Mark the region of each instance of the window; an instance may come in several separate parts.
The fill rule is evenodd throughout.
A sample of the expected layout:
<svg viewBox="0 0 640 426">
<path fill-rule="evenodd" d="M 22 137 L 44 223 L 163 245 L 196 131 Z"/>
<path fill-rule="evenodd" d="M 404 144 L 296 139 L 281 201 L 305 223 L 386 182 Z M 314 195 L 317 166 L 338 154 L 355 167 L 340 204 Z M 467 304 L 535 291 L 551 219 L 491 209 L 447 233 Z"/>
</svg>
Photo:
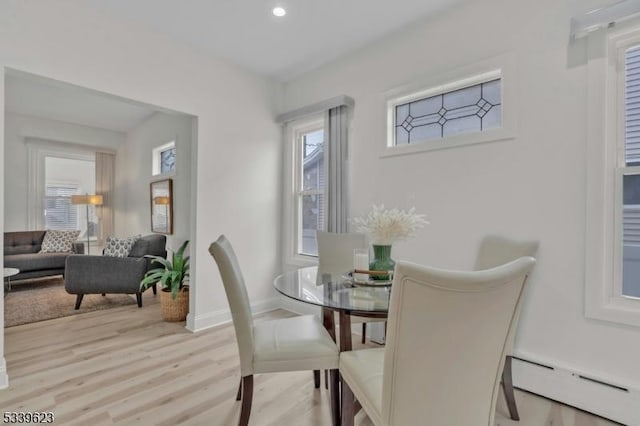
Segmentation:
<svg viewBox="0 0 640 426">
<path fill-rule="evenodd" d="M 152 174 L 153 176 L 170 174 L 175 172 L 176 158 L 176 153 L 175 140 L 162 145 L 153 149 L 152 154 Z"/>
<path fill-rule="evenodd" d="M 640 326 L 640 30 L 629 31 L 629 27 L 622 26 L 611 32 L 599 32 L 589 35 L 589 69 L 587 165 L 586 257 L 585 266 L 586 295 L 585 302 L 587 317 Z"/>
<path fill-rule="evenodd" d="M 421 97 L 393 105 L 394 121 L 394 145 L 420 143 L 434 139 L 440 139 L 460 134 L 472 132 L 478 132 L 501 127 L 502 116 L 501 111 L 501 78 L 426 97 Z"/>
<path fill-rule="evenodd" d="M 44 201 L 45 211 L 45 228 L 55 230 L 72 230 L 79 229 L 78 211 L 77 206 L 71 204 L 71 195 L 79 194 L 77 185 L 64 185 L 46 184 Z"/>
<path fill-rule="evenodd" d="M 640 298 L 640 44 L 630 47 L 625 50 L 623 55 L 624 67 L 623 89 L 624 93 L 621 112 L 624 125 L 624 131 L 618 141 L 622 155 L 618 157 L 616 186 L 620 187 L 615 191 L 622 194 L 621 200 L 617 200 L 616 207 L 622 208 L 622 212 L 615 217 L 622 220 L 615 225 L 621 229 L 622 241 L 617 241 L 617 245 L 622 247 L 622 255 L 616 257 L 616 262 L 622 262 L 621 291 L 621 297 L 633 297 Z"/>
<path fill-rule="evenodd" d="M 295 189 L 296 231 L 295 229 L 295 255 L 317 256 L 316 231 L 324 229 L 325 194 L 324 169 L 324 136 L 323 123 L 321 122 L 297 129 L 294 133 L 294 139 L 295 165 L 296 175 L 294 179 Z"/>
<path fill-rule="evenodd" d="M 383 157 L 410 154 L 433 150 L 445 149 L 472 144 L 501 141 L 515 138 L 517 129 L 516 114 L 516 92 L 515 57 L 508 53 L 453 69 L 442 74 L 418 79 L 404 86 L 391 89 L 384 94 L 386 101 L 386 121 L 387 135 L 381 155 Z"/>
</svg>

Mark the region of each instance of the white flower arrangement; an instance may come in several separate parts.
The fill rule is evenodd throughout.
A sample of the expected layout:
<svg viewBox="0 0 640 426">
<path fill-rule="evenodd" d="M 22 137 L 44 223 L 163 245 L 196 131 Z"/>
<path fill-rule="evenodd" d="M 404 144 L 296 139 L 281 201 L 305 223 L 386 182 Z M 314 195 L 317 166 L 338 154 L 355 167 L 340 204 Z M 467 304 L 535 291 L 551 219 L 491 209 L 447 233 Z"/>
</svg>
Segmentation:
<svg viewBox="0 0 640 426">
<path fill-rule="evenodd" d="M 415 214 L 415 208 L 412 208 L 407 211 L 395 208 L 390 210 L 385 209 L 384 205 L 373 205 L 372 211 L 367 216 L 354 218 L 352 220 L 357 232 L 368 234 L 371 239 L 371 243 L 375 245 L 391 245 L 395 242 L 415 236 L 418 229 L 422 228 L 429 223 L 426 219 L 426 214 Z"/>
</svg>

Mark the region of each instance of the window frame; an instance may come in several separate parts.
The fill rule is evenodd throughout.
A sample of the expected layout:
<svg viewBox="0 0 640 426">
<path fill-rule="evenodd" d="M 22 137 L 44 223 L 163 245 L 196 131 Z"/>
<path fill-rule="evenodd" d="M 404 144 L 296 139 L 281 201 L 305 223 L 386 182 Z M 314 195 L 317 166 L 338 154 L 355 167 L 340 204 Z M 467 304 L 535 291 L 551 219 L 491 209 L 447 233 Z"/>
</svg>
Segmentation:
<svg viewBox="0 0 640 426">
<path fill-rule="evenodd" d="M 640 45 L 640 27 L 637 20 L 610 31 L 598 31 L 588 35 L 588 95 L 588 122 L 586 168 L 585 273 L 585 317 L 629 325 L 640 326 L 640 299 L 622 295 L 623 241 L 623 191 L 622 176 L 627 173 L 640 171 L 639 166 L 627 166 L 625 162 L 624 117 L 624 97 L 625 81 L 624 54 L 629 47 Z"/>
<path fill-rule="evenodd" d="M 515 139 L 517 126 L 515 108 L 516 104 L 515 63 L 513 54 L 505 54 L 482 61 L 457 68 L 433 77 L 418 79 L 413 83 L 387 91 L 384 95 L 386 135 L 380 157 L 389 157 L 457 147 L 466 145 Z M 395 106 L 419 99 L 438 95 L 482 83 L 491 81 L 496 79 L 501 79 L 501 94 L 502 126 L 484 131 L 463 133 L 417 143 L 395 145 Z"/>
<path fill-rule="evenodd" d="M 285 145 L 285 153 L 286 175 L 284 181 L 286 195 L 284 205 L 283 226 L 285 238 L 284 243 L 284 254 L 283 259 L 285 265 L 300 267 L 308 266 L 317 264 L 317 256 L 298 253 L 298 249 L 302 236 L 299 231 L 302 218 L 301 204 L 299 200 L 302 196 L 314 193 L 322 194 L 326 203 L 326 180 L 323 190 L 300 190 L 303 176 L 302 153 L 302 143 L 298 143 L 302 134 L 323 129 L 326 143 L 326 130 L 324 114 L 315 114 L 311 116 L 292 121 L 286 124 L 284 135 Z"/>
<path fill-rule="evenodd" d="M 171 171 L 162 173 L 161 171 L 162 167 L 161 162 L 161 154 L 166 151 L 172 149 L 176 150 L 176 159 L 177 161 L 176 138 L 170 141 L 156 147 L 152 149 L 152 177 L 156 177 L 175 176 L 177 163 L 174 160 L 174 167 Z"/>
</svg>

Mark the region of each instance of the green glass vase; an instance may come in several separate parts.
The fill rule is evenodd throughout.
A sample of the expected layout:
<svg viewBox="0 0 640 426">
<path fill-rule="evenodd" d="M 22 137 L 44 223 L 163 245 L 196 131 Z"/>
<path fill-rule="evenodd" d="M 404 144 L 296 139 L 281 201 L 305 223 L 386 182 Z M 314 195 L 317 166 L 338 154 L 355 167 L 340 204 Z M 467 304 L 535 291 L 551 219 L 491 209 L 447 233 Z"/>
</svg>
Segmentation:
<svg viewBox="0 0 640 426">
<path fill-rule="evenodd" d="M 395 266 L 395 261 L 391 257 L 391 253 L 392 245 L 377 245 L 373 244 L 373 259 L 370 263 L 369 269 L 377 271 L 393 271 Z M 370 277 L 374 280 L 389 280 L 390 276 L 388 274 L 384 275 L 373 275 Z"/>
</svg>

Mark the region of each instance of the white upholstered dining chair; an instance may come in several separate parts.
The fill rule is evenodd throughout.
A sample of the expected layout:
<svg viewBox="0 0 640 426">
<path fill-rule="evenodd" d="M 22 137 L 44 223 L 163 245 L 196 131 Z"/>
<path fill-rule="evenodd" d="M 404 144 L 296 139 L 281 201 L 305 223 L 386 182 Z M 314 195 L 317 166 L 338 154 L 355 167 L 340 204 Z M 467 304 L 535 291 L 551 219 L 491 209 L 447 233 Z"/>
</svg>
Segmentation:
<svg viewBox="0 0 640 426">
<path fill-rule="evenodd" d="M 501 372 L 504 364 L 506 346 L 512 322 L 517 315 L 527 275 L 535 263 L 533 257 L 523 257 L 504 265 L 481 271 L 448 271 L 399 261 L 396 266 L 391 294 L 386 348 L 342 352 L 340 358 L 340 373 L 343 379 L 342 394 L 342 425 L 352 425 L 355 412 L 355 397 L 375 425 L 395 426 L 414 425 L 453 425 L 462 426 L 493 425 Z"/>
<path fill-rule="evenodd" d="M 530 256 L 535 257 L 538 249 L 539 243 L 536 241 L 518 241 L 496 235 L 490 235 L 483 238 L 479 247 L 474 267 L 475 270 L 481 270 L 495 267 L 502 264 L 512 261 L 522 256 Z M 519 420 L 519 416 L 515 399 L 512 376 L 512 358 L 515 334 L 519 313 L 513 322 L 507 342 L 507 349 L 505 363 L 502 376 L 502 384 L 503 390 L 510 416 L 512 420 Z"/>
<path fill-rule="evenodd" d="M 293 371 L 316 370 L 319 380 L 319 370 L 323 369 L 331 371 L 331 407 L 333 424 L 337 425 L 339 417 L 338 394 L 338 365 L 339 353 L 338 348 L 328 333 L 316 317 L 312 315 L 299 316 L 258 322 L 254 324 L 247 291 L 237 258 L 231 245 L 223 234 L 209 246 L 209 251 L 217 263 L 230 307 L 240 356 L 241 381 L 236 400 L 242 399 L 239 425 L 244 426 L 248 424 L 251 409 L 253 390 L 253 374 Z"/>
<path fill-rule="evenodd" d="M 369 248 L 366 235 L 358 233 L 335 233 L 323 231 L 317 231 L 318 257 L 318 279 L 322 280 L 324 274 L 329 274 L 334 277 L 340 277 L 344 274 L 352 270 L 354 266 L 354 250 L 362 248 L 367 249 Z M 363 317 L 351 315 L 351 323 L 362 323 L 362 333 L 361 340 L 364 345 L 366 338 L 366 326 L 367 322 L 372 322 L 385 321 L 385 319 Z"/>
</svg>

